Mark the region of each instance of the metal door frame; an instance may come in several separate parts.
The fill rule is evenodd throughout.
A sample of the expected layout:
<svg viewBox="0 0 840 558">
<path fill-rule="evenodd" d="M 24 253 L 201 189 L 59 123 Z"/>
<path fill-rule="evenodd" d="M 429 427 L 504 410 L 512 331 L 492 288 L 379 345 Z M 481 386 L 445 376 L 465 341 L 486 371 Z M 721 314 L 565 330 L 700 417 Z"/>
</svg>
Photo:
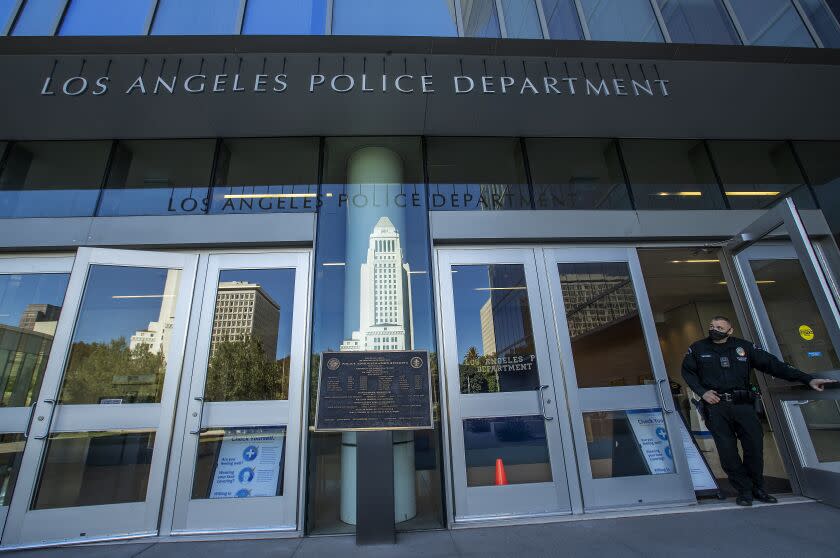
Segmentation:
<svg viewBox="0 0 840 558">
<path fill-rule="evenodd" d="M 679 421 L 669 388 L 666 394 L 662 389 L 662 383 L 667 385 L 668 377 L 636 248 L 631 246 L 614 247 L 604 246 L 551 248 L 543 249 L 548 281 L 550 288 L 548 295 L 553 308 L 556 336 L 562 360 L 568 404 L 577 452 L 576 457 L 585 511 L 594 511 L 696 503 L 690 472 L 683 448 Z M 575 263 L 613 262 L 627 263 L 634 290 L 648 355 L 656 384 L 648 386 L 578 388 L 570 336 L 566 324 L 565 307 L 557 265 L 562 262 Z M 670 444 L 676 470 L 674 474 L 593 479 L 591 471 L 582 416 L 586 410 L 597 411 L 644 409 L 660 407 L 668 429 Z M 664 489 L 674 496 L 650 502 L 645 496 L 661 494 Z M 591 505 L 586 504 L 587 492 L 592 501 Z"/>
<path fill-rule="evenodd" d="M 836 287 L 833 276 L 825 271 L 830 261 L 837 261 L 837 254 L 825 254 L 822 247 L 813 244 L 801 219 L 795 204 L 791 198 L 785 198 L 733 238 L 723 247 L 721 261 L 733 301 L 737 301 L 736 312 L 740 321 L 758 343 L 777 356 L 782 357 L 773 330 L 748 261 L 761 253 L 762 258 L 795 259 L 799 261 L 834 349 L 840 351 L 840 311 L 835 297 Z M 804 467 L 800 461 L 799 436 L 790 426 L 781 402 L 787 399 L 801 399 L 806 393 L 809 400 L 830 398 L 825 392 L 807 391 L 804 387 L 779 385 L 759 373 L 757 379 L 762 391 L 769 399 L 765 398 L 765 406 L 772 429 L 783 434 L 775 437 L 794 492 L 814 496 L 822 494 L 835 501 L 840 501 L 840 484 L 835 473 Z M 785 238 L 773 248 L 762 246 L 750 247 L 771 235 L 783 226 L 789 238 Z M 835 371 L 822 376 L 840 378 L 840 372 Z"/>
<path fill-rule="evenodd" d="M 65 274 L 69 277 L 73 267 L 74 255 L 67 256 L 9 257 L 0 257 L 0 275 L 26 275 Z M 33 403 L 27 407 L 0 407 L 0 425 L 3 425 L 0 434 L 23 434 L 25 443 L 39 394 L 35 393 Z M 2 535 L 9 508 L 0 504 L 0 544 L 3 540 Z M 52 353 L 52 347 L 47 357 L 48 361 Z M 11 487 L 13 494 L 15 487 Z"/>
<path fill-rule="evenodd" d="M 199 304 L 199 312 L 194 312 L 190 333 L 192 356 L 185 364 L 172 461 L 169 468 L 170 482 L 167 492 L 167 513 L 164 519 L 165 529 L 174 536 L 285 531 L 298 533 L 301 529 L 300 504 L 302 500 L 300 475 L 304 430 L 303 400 L 308 369 L 309 302 L 311 261 L 311 250 L 288 251 L 215 253 L 203 255 L 202 288 L 196 291 L 194 304 Z M 294 305 L 289 372 L 288 400 L 282 401 L 203 403 L 195 398 L 203 396 L 209 355 L 210 336 L 214 320 L 219 272 L 230 269 L 279 269 L 295 269 Z M 244 426 L 237 409 L 266 417 L 279 411 L 287 414 L 283 477 L 284 495 L 277 497 L 214 500 L 191 498 L 197 439 L 191 432 L 197 429 L 200 418 L 202 426 Z M 213 522 L 214 518 L 239 517 L 244 515 L 244 523 L 223 525 Z M 258 526 L 256 518 L 261 517 L 278 517 L 280 521 Z"/>
<path fill-rule="evenodd" d="M 573 452 L 566 434 L 571 432 L 566 413 L 562 406 L 565 398 L 556 360 L 553 356 L 544 314 L 545 298 L 541 293 L 544 286 L 540 278 L 540 266 L 533 247 L 494 249 L 469 247 L 465 248 L 439 248 L 435 250 L 435 264 L 438 286 L 438 317 L 440 346 L 441 386 L 445 388 L 442 394 L 447 399 L 446 414 L 443 418 L 448 469 L 446 473 L 448 491 L 451 495 L 450 520 L 457 523 L 498 519 L 571 514 L 577 509 L 575 493 L 576 478 L 570 477 L 569 463 L 574 463 Z M 548 369 L 542 368 L 540 382 L 551 382 L 547 397 L 554 397 L 554 402 L 546 405 L 547 412 L 558 422 L 546 421 L 546 431 L 553 481 L 549 483 L 517 484 L 505 487 L 467 487 L 465 454 L 463 444 L 463 415 L 458 367 L 457 345 L 453 346 L 454 334 L 454 295 L 450 270 L 453 265 L 484 265 L 489 264 L 514 264 L 523 266 L 528 287 L 528 296 L 538 362 L 545 362 Z M 468 402 L 467 411 L 475 406 L 470 416 L 493 416 L 478 412 L 480 406 L 489 411 L 501 400 L 524 409 L 528 404 L 526 399 L 533 397 L 534 414 L 538 414 L 539 394 L 526 391 L 471 396 L 476 400 Z M 523 510 L 536 499 L 544 498 L 546 490 L 551 490 L 558 509 L 548 512 L 529 512 Z M 491 501 L 511 503 L 516 502 L 512 512 L 497 511 L 485 514 L 473 509 L 488 505 Z M 509 416 L 517 416 L 520 412 L 512 412 Z M 488 399 L 484 403 L 477 399 Z M 499 488 L 506 493 L 500 494 Z"/>
<path fill-rule="evenodd" d="M 21 471 L 9 511 L 4 536 L 4 548 L 48 545 L 57 542 L 83 542 L 157 535 L 173 423 L 193 290 L 195 284 L 198 256 L 193 254 L 92 248 L 78 248 L 65 295 L 65 305 L 59 320 L 38 403 L 35 408 L 33 424 L 21 464 Z M 181 274 L 172 338 L 160 403 L 102 407 L 98 405 L 60 405 L 56 403 L 62 384 L 70 348 L 90 270 L 93 265 L 181 269 Z M 147 416 L 150 420 L 148 428 L 155 429 L 155 441 L 146 497 L 143 502 L 35 510 L 28 509 L 35 491 L 50 431 L 85 431 L 100 427 L 114 428 L 114 422 L 135 425 Z M 78 536 L 82 532 L 91 532 L 91 536 Z"/>
</svg>

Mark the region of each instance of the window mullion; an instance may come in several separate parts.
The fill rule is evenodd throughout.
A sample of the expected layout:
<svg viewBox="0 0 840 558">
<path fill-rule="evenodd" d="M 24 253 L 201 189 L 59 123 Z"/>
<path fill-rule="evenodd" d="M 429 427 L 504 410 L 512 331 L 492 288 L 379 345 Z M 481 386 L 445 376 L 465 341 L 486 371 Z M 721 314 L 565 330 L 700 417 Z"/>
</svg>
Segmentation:
<svg viewBox="0 0 840 558">
<path fill-rule="evenodd" d="M 586 40 L 592 40 L 591 34 L 588 25 L 583 7 L 580 2 L 580 0 L 573 0 L 578 14 L 585 41 Z"/>
<path fill-rule="evenodd" d="M 651 6 L 654 13 L 656 19 L 660 27 L 663 36 L 666 43 L 673 43 L 672 39 L 668 30 L 663 16 L 659 8 L 657 0 L 649 0 Z"/>
<path fill-rule="evenodd" d="M 750 43 L 742 26 L 737 16 L 735 11 L 730 2 L 730 0 L 721 0 L 730 18 L 743 45 L 749 45 Z"/>
<path fill-rule="evenodd" d="M 547 21 L 544 11 L 543 6 L 542 0 L 534 0 L 536 5 L 537 10 L 544 39 L 550 39 Z"/>
<path fill-rule="evenodd" d="M 825 46 L 811 22 L 805 11 L 798 0 L 790 0 L 813 40 L 818 48 L 825 48 Z"/>
<path fill-rule="evenodd" d="M 495 3 L 497 11 L 497 17 L 499 24 L 500 30 L 500 34 L 501 38 L 508 38 L 506 23 L 504 16 L 504 12 L 501 0 L 495 0 Z"/>
</svg>

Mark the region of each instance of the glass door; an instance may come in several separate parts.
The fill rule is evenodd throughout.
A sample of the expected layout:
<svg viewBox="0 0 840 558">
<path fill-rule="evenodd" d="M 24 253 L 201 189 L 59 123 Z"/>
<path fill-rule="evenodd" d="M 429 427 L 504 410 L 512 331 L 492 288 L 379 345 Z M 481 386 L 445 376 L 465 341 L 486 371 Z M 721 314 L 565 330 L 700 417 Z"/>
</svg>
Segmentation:
<svg viewBox="0 0 840 558">
<path fill-rule="evenodd" d="M 56 257 L 48 258 L 18 257 L 0 259 L 0 536 L 12 500 L 34 407 L 42 384 L 44 371 L 52 348 L 55 331 L 61 311 L 73 261 L 73 257 Z"/>
<path fill-rule="evenodd" d="M 730 243 L 725 252 L 732 257 L 742 296 L 754 324 L 757 343 L 789 364 L 817 378 L 840 379 L 840 312 L 831 288 L 832 273 L 826 273 L 827 261 L 820 246 L 814 245 L 808 237 L 798 212 L 791 200 L 784 200 Z M 760 374 L 758 379 L 772 412 L 781 419 L 782 442 L 789 449 L 791 472 L 804 495 L 840 505 L 840 383 L 830 385 L 822 392 Z M 776 233 L 776 241 L 758 243 Z"/>
<path fill-rule="evenodd" d="M 695 502 L 688 466 L 680 440 L 679 419 L 676 413 L 636 252 L 630 248 L 564 248 L 544 250 L 545 263 L 568 398 L 585 511 L 625 507 Z"/>
<path fill-rule="evenodd" d="M 570 485 L 567 480 L 567 455 L 574 455 L 570 446 L 564 455 L 563 434 L 571 440 L 562 382 L 555 382 L 546 336 L 534 250 L 442 250 L 438 252 L 443 360 L 449 402 L 448 406 L 454 488 L 455 520 L 565 513 L 571 513 Z"/>
<path fill-rule="evenodd" d="M 188 399 L 181 462 L 172 466 L 178 480 L 172 533 L 289 530 L 297 529 L 298 486 L 306 332 L 309 256 L 308 252 L 210 255 L 197 341 Z"/>
<path fill-rule="evenodd" d="M 156 533 L 188 315 L 198 256 L 146 252 L 79 248 L 69 280 L 60 318 L 36 320 L 32 331 L 46 330 L 48 322 L 55 321 L 53 346 L 33 414 L 4 533 L 3 545 L 23 545 L 69 540 L 94 540 L 99 538 L 137 536 Z M 39 299 L 32 304 L 51 305 Z"/>
</svg>

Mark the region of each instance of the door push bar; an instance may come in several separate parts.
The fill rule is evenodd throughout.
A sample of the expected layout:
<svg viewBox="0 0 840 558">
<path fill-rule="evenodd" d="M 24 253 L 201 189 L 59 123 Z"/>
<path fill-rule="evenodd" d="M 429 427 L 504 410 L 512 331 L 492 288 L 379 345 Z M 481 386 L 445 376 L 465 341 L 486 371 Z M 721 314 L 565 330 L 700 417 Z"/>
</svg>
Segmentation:
<svg viewBox="0 0 840 558">
<path fill-rule="evenodd" d="M 554 417 L 546 416 L 546 403 L 544 399 L 544 390 L 550 387 L 549 385 L 540 385 L 537 389 L 538 392 L 539 408 L 540 413 L 545 421 L 551 421 Z"/>
<path fill-rule="evenodd" d="M 657 382 L 657 386 L 660 399 L 662 407 L 666 414 L 671 414 L 674 412 L 674 408 L 669 408 L 666 402 L 666 398 L 664 393 L 662 390 L 662 384 L 668 380 L 665 379 L 659 379 Z"/>
</svg>

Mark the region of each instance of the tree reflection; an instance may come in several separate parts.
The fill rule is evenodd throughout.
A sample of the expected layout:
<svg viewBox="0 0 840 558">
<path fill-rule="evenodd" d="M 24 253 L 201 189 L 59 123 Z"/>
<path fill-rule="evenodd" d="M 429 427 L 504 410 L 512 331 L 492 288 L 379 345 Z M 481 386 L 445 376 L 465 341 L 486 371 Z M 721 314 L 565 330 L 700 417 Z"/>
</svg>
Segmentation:
<svg viewBox="0 0 840 558">
<path fill-rule="evenodd" d="M 97 343 L 75 342 L 72 347 L 60 400 L 65 404 L 129 403 L 153 403 L 160 402 L 166 363 L 163 353 L 153 353 L 147 344 L 140 344 L 131 350 L 124 336 L 106 343 Z"/>
<path fill-rule="evenodd" d="M 205 389 L 205 401 L 238 401 L 283 400 L 288 398 L 288 379 L 289 357 L 276 361 L 267 355 L 261 338 L 250 335 L 245 335 L 235 339 L 222 341 L 217 344 L 211 357 L 207 372 L 207 381 Z"/>
</svg>

